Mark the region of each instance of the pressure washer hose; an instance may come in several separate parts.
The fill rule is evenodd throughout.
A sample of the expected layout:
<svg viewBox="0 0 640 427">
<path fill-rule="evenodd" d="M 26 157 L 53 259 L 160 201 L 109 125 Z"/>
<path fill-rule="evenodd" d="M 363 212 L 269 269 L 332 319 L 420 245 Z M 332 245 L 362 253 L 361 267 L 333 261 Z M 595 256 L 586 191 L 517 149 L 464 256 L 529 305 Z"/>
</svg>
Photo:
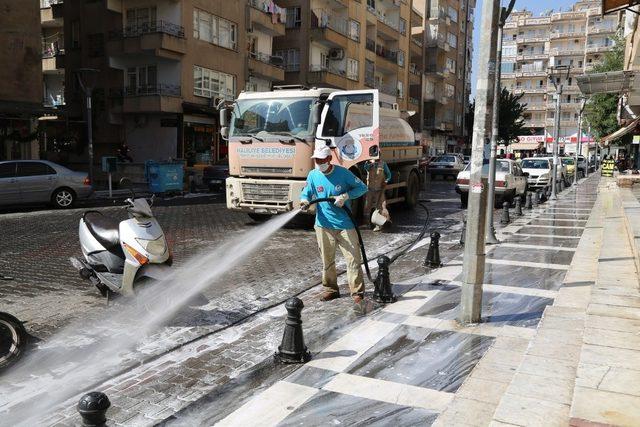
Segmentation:
<svg viewBox="0 0 640 427">
<path fill-rule="evenodd" d="M 403 249 L 390 259 L 390 263 L 392 263 L 407 252 L 412 247 L 423 238 L 427 231 L 430 220 L 430 212 L 426 205 L 421 200 L 417 203 L 426 211 L 426 219 L 422 229 L 418 236 L 412 241 L 400 247 Z M 368 258 L 367 257 L 361 233 L 351 211 L 348 206 L 344 205 L 342 206 L 354 225 L 358 238 L 366 273 L 370 281 L 373 283 L 374 279 L 370 271 Z M 327 202 L 332 203 L 336 200 L 332 197 L 320 198 L 309 201 L 310 205 L 321 202 Z"/>
</svg>

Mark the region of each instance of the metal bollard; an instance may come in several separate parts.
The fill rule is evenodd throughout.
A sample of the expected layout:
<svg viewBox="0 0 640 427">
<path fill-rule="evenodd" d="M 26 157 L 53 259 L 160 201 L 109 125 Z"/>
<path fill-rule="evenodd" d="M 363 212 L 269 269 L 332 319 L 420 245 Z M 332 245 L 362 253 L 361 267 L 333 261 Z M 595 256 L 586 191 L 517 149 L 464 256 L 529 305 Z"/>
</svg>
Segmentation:
<svg viewBox="0 0 640 427">
<path fill-rule="evenodd" d="M 398 300 L 392 291 L 392 285 L 390 281 L 389 267 L 391 263 L 390 258 L 384 255 L 377 258 L 378 267 L 378 274 L 374 281 L 374 289 L 373 298 L 376 302 L 383 303 L 393 303 Z"/>
<path fill-rule="evenodd" d="M 282 363 L 304 363 L 311 359 L 311 355 L 304 342 L 301 317 L 301 312 L 304 306 L 303 301 L 296 297 L 288 299 L 285 305 L 287 312 L 287 318 L 285 323 L 285 327 L 281 344 L 278 348 L 278 352 L 274 356 L 276 360 Z"/>
<path fill-rule="evenodd" d="M 459 243 L 463 246 L 465 245 L 466 231 L 466 222 L 467 222 L 466 218 L 467 217 L 463 218 L 463 225 L 462 229 Z"/>
<path fill-rule="evenodd" d="M 504 203 L 503 201 L 503 207 L 502 214 L 500 222 L 501 224 L 505 225 L 510 223 L 509 210 L 509 202 L 505 201 Z"/>
<path fill-rule="evenodd" d="M 106 426 L 106 413 L 111 404 L 105 393 L 95 391 L 86 394 L 81 398 L 77 405 L 77 409 L 82 419 L 84 426 L 99 427 Z"/>
<path fill-rule="evenodd" d="M 541 202 L 541 190 L 539 189 L 538 188 L 533 196 L 533 204 L 534 206 L 538 206 Z"/>
<path fill-rule="evenodd" d="M 431 240 L 429 246 L 427 257 L 425 260 L 424 265 L 426 267 L 433 268 L 437 268 L 442 266 L 442 265 L 439 253 L 439 242 L 440 234 L 437 232 L 432 232 L 430 235 Z"/>
<path fill-rule="evenodd" d="M 532 193 L 529 191 L 527 191 L 526 194 L 525 209 L 532 209 Z"/>
<path fill-rule="evenodd" d="M 515 200 L 515 213 L 517 216 L 521 216 L 523 215 L 522 208 L 521 197 L 519 196 L 517 196 Z"/>
</svg>

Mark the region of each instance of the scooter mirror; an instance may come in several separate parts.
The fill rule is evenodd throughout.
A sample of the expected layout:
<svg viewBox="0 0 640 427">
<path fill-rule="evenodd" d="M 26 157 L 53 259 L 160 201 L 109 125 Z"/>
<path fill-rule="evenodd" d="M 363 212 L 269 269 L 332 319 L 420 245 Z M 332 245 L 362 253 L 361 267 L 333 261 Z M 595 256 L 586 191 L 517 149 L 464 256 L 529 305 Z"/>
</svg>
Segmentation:
<svg viewBox="0 0 640 427">
<path fill-rule="evenodd" d="M 128 187 L 132 195 L 132 198 L 135 199 L 135 192 L 133 188 L 133 184 L 131 180 L 129 178 L 125 177 L 122 177 L 119 182 L 120 186 L 124 187 Z"/>
</svg>

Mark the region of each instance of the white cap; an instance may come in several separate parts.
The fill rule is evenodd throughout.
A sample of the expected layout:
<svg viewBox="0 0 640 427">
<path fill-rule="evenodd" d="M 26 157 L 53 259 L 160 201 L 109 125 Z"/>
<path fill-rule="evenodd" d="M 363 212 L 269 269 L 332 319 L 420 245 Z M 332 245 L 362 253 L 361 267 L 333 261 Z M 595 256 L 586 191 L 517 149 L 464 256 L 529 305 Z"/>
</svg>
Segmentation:
<svg viewBox="0 0 640 427">
<path fill-rule="evenodd" d="M 332 155 L 331 150 L 329 146 L 325 145 L 324 146 L 316 147 L 313 154 L 311 158 L 320 159 L 325 159 L 328 157 Z"/>
</svg>

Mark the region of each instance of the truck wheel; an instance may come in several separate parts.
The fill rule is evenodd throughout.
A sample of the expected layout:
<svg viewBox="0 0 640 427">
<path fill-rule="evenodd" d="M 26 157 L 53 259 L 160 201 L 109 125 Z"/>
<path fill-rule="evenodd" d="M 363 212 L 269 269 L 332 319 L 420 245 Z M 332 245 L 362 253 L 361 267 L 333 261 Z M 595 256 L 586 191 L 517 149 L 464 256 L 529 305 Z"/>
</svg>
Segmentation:
<svg viewBox="0 0 640 427">
<path fill-rule="evenodd" d="M 411 172 L 409 175 L 407 182 L 407 186 L 405 190 L 405 199 L 404 203 L 407 208 L 413 209 L 417 204 L 418 199 L 420 190 L 420 186 L 419 179 L 416 173 Z"/>
<path fill-rule="evenodd" d="M 264 222 L 268 220 L 273 216 L 269 214 L 264 214 L 254 213 L 252 212 L 247 215 L 253 220 L 257 222 Z"/>
<path fill-rule="evenodd" d="M 20 359 L 24 351 L 28 336 L 26 331 L 21 322 L 13 316 L 6 313 L 0 312 L 0 372 L 12 365 Z"/>
</svg>

